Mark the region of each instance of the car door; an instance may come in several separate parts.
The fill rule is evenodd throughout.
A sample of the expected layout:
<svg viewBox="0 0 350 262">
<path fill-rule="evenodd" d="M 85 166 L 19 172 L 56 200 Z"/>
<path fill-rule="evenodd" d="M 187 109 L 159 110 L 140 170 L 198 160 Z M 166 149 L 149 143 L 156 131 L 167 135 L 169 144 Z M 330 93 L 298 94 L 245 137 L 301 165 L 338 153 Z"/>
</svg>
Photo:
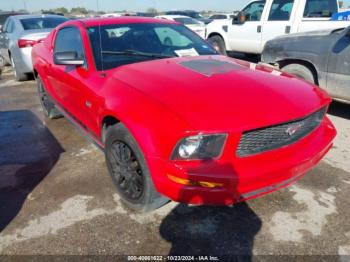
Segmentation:
<svg viewBox="0 0 350 262">
<path fill-rule="evenodd" d="M 9 48 L 9 43 L 12 32 L 13 34 L 14 28 L 14 23 L 12 19 L 10 18 L 8 18 L 5 23 L 2 31 L 0 34 L 0 52 L 1 56 L 5 59 L 6 62 L 10 63 L 10 59 L 8 50 Z"/>
<path fill-rule="evenodd" d="M 92 103 L 86 100 L 89 95 L 89 78 L 90 74 L 88 65 L 87 63 L 80 29 L 74 26 L 61 28 L 55 35 L 53 54 L 59 52 L 76 52 L 79 59 L 83 59 L 86 63 L 82 66 L 68 65 L 61 65 L 53 64 L 51 65 L 49 81 L 54 96 L 59 104 L 66 112 L 74 120 L 84 128 L 90 128 L 93 121 L 91 118 L 90 112 L 86 112 L 92 108 Z"/>
<path fill-rule="evenodd" d="M 350 79 L 350 26 L 341 34 L 335 43 L 331 48 L 329 55 L 328 64 L 327 85 L 327 89 L 332 96 L 350 101 L 350 85 L 349 87 Z"/>
<path fill-rule="evenodd" d="M 262 27 L 262 39 L 261 52 L 266 42 L 278 36 L 279 36 L 291 33 L 293 23 L 297 9 L 297 5 L 294 5 L 294 0 L 273 0 L 270 4 L 267 20 Z"/>
<path fill-rule="evenodd" d="M 231 50 L 240 52 L 259 53 L 261 48 L 261 31 L 263 11 L 264 11 L 266 1 L 262 0 L 260 1 L 255 1 L 246 6 L 242 11 L 244 14 L 246 19 L 243 24 L 234 24 L 228 27 L 228 33 L 230 44 Z"/>
</svg>

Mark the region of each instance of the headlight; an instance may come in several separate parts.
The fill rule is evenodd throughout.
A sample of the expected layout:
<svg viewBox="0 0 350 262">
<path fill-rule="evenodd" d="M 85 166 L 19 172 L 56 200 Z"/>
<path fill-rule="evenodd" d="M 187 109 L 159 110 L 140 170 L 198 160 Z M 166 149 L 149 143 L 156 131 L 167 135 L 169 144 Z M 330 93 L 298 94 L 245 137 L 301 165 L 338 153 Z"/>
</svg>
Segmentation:
<svg viewBox="0 0 350 262">
<path fill-rule="evenodd" d="M 222 151 L 227 135 L 225 134 L 221 134 L 205 135 L 199 134 L 199 135 L 187 137 L 179 141 L 174 150 L 171 159 L 174 160 L 192 160 L 213 159 L 219 157 Z"/>
</svg>

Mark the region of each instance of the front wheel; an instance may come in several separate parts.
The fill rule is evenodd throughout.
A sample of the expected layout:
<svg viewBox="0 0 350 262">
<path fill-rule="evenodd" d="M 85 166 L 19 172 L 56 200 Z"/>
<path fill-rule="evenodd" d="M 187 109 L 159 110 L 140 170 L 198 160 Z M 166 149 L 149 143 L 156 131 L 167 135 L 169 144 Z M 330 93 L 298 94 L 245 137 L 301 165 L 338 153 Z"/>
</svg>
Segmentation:
<svg viewBox="0 0 350 262">
<path fill-rule="evenodd" d="M 307 67 L 303 65 L 299 64 L 290 64 L 283 67 L 282 70 L 293 75 L 294 75 L 299 78 L 307 81 L 313 84 L 316 84 L 316 79 L 312 71 Z"/>
<path fill-rule="evenodd" d="M 62 115 L 57 109 L 51 99 L 48 95 L 40 77 L 39 75 L 37 78 L 37 84 L 38 94 L 43 111 L 46 117 L 50 118 L 51 119 L 56 119 L 62 117 Z"/>
<path fill-rule="evenodd" d="M 209 41 L 215 49 L 223 55 L 227 55 L 226 46 L 224 41 L 223 38 L 217 35 L 216 35 L 214 36 L 213 36 L 208 39 Z"/>
<path fill-rule="evenodd" d="M 116 188 L 118 194 L 120 195 L 122 202 L 132 209 L 137 211 L 146 212 L 154 210 L 166 204 L 169 200 L 163 197 L 156 191 L 146 162 L 142 152 L 133 137 L 124 125 L 120 123 L 109 127 L 106 129 L 105 156 L 108 169 Z"/>
</svg>

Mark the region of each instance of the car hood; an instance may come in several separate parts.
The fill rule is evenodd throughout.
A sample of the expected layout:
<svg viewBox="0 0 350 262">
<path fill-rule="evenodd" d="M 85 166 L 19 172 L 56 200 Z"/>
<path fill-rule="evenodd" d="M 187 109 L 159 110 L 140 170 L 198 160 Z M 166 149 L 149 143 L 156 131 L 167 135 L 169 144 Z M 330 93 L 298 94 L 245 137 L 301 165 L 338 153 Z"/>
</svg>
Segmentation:
<svg viewBox="0 0 350 262">
<path fill-rule="evenodd" d="M 240 130 L 248 130 L 280 123 L 303 117 L 326 105 L 330 101 L 328 95 L 317 87 L 295 78 L 285 73 L 266 67 L 221 56 L 201 56 L 197 57 L 165 59 L 123 66 L 111 71 L 112 77 L 129 85 L 162 104 L 165 110 L 170 110 L 182 118 L 193 128 L 205 131 Z"/>
<path fill-rule="evenodd" d="M 313 31 L 303 32 L 295 33 L 284 35 L 279 36 L 274 39 L 286 39 L 298 37 L 315 37 L 324 36 L 328 36 L 336 29 L 329 29 L 327 30 L 321 30 Z"/>
</svg>

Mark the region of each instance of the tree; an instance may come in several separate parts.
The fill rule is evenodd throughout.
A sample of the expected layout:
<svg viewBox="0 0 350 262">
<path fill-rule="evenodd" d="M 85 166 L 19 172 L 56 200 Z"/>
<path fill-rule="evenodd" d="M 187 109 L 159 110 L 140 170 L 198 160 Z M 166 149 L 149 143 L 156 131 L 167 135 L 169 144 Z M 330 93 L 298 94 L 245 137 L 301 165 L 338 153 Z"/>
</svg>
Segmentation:
<svg viewBox="0 0 350 262">
<path fill-rule="evenodd" d="M 71 9 L 71 13 L 88 14 L 88 10 L 86 8 L 82 7 L 76 7 Z"/>
<path fill-rule="evenodd" d="M 156 8 L 148 8 L 147 11 L 147 13 L 153 14 L 157 14 L 158 12 Z"/>
<path fill-rule="evenodd" d="M 53 10 L 58 13 L 68 14 L 69 12 L 67 8 L 63 7 L 60 7 Z"/>
</svg>

